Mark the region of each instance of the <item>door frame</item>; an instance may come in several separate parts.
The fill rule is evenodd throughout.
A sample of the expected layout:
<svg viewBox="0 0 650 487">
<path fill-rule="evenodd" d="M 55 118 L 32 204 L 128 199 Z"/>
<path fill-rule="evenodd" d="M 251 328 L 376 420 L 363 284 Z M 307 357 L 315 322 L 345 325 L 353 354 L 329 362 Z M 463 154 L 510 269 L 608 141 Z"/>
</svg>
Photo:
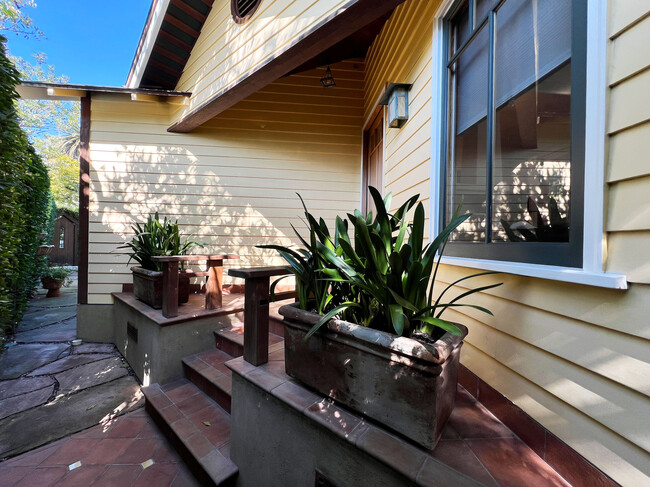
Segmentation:
<svg viewBox="0 0 650 487">
<path fill-rule="evenodd" d="M 369 136 L 371 127 L 372 127 L 380 116 L 383 120 L 384 111 L 384 107 L 379 104 L 368 118 L 368 120 L 363 129 L 362 167 L 361 168 L 361 211 L 367 214 L 368 202 L 368 194 L 367 190 L 368 184 L 368 175 L 369 169 L 368 165 L 369 145 Z M 382 165 L 381 188 L 378 188 L 383 196 L 384 190 L 384 173 L 383 169 L 385 156 L 385 125 L 382 121 L 381 127 L 382 131 Z"/>
</svg>

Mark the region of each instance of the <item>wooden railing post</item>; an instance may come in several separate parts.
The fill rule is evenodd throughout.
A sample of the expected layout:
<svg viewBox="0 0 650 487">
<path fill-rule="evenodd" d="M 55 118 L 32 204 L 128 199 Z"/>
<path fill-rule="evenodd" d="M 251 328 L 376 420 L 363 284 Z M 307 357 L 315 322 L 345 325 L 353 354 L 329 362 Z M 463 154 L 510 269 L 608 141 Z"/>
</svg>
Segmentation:
<svg viewBox="0 0 650 487">
<path fill-rule="evenodd" d="M 285 267 L 262 267 L 264 268 L 229 269 L 228 275 L 245 279 L 244 328 L 244 351 L 243 356 L 244 360 L 256 366 L 268 362 L 269 332 L 269 309 L 270 277 L 285 275 L 291 272 Z"/>
<path fill-rule="evenodd" d="M 268 361 L 269 307 L 269 291 L 270 281 L 269 277 L 263 277 L 259 278 L 247 278 L 245 284 L 244 323 L 244 348 L 243 352 L 244 360 L 254 365 L 260 365 Z"/>
<path fill-rule="evenodd" d="M 207 269 L 208 274 L 205 287 L 206 292 L 205 301 L 205 309 L 218 309 L 222 307 L 223 261 L 221 260 L 207 260 Z"/>
<path fill-rule="evenodd" d="M 163 262 L 163 273 L 162 306 L 162 312 L 164 317 L 168 318 L 178 316 L 178 273 L 179 263 L 176 261 L 171 261 L 169 262 Z"/>
</svg>

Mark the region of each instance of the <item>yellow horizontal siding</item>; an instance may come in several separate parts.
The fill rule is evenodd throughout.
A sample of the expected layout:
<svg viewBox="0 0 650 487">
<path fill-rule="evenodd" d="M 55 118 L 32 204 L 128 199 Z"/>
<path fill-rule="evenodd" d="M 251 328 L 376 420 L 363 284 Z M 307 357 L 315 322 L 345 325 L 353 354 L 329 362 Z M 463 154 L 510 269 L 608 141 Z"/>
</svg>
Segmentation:
<svg viewBox="0 0 650 487">
<path fill-rule="evenodd" d="M 419 193 L 421 201 L 428 202 L 429 194 L 431 139 L 431 81 L 432 73 L 431 56 L 433 15 L 440 2 L 409 0 L 397 8 L 369 49 L 366 62 L 365 99 L 364 117 L 368 118 L 375 109 L 377 101 L 389 82 L 402 82 L 412 84 L 409 96 L 409 120 L 399 129 L 385 128 L 384 143 L 384 193 L 393 193 L 393 207 L 397 207 L 415 193 Z"/>
<path fill-rule="evenodd" d="M 253 265 L 282 265 L 275 252 L 258 250 L 255 245 L 298 243 L 290 224 L 303 231 L 302 212 L 296 191 L 302 195 L 309 209 L 331 222 L 336 215 L 357 207 L 359 202 L 362 114 L 362 105 L 339 100 L 335 92 L 324 99 L 318 71 L 288 77 L 267 87 L 258 97 L 273 94 L 274 99 L 247 99 L 190 134 L 170 134 L 166 130 L 178 106 L 161 103 L 130 102 L 127 97 L 100 95 L 93 97 L 91 108 L 91 175 L 89 266 L 89 303 L 110 303 L 110 292 L 120 291 L 122 283 L 131 281 L 126 253 L 116 248 L 131 236 L 130 223 L 143 220 L 154 211 L 178 220 L 184 233 L 196 240 L 208 243 L 207 250 L 240 254 L 241 260 L 225 262 L 225 268 Z M 363 61 L 334 64 L 351 84 L 344 94 L 362 100 Z M 292 88 L 300 91 L 304 104 L 293 104 Z"/>
<path fill-rule="evenodd" d="M 648 154 L 650 154 L 650 121 L 641 125 L 629 128 L 609 138 L 609 163 L 607 167 L 607 181 L 612 182 L 650 175 L 650 164 L 648 164 Z"/>
<path fill-rule="evenodd" d="M 650 166 L 647 161 L 650 147 L 650 57 L 647 50 L 650 37 L 650 6 L 649 2 L 617 1 L 610 4 L 610 39 L 608 53 L 608 78 L 610 89 L 608 113 L 609 151 L 607 164 L 608 196 L 606 230 L 608 231 L 606 268 L 611 271 L 625 273 L 629 282 L 650 283 L 650 201 Z"/>
<path fill-rule="evenodd" d="M 510 275 L 495 275 L 476 279 L 475 286 L 501 281 L 505 285 L 477 295 L 473 301 L 494 311 L 493 317 L 471 309 L 451 310 L 446 317 L 469 325 L 470 332 L 461 356 L 463 363 L 622 485 L 642 485 L 650 481 L 650 436 L 648 416 L 650 409 L 650 321 L 650 286 L 635 283 L 627 292 Z M 626 272 L 633 282 L 650 282 L 650 245 L 648 188 L 650 171 L 647 158 L 650 136 L 648 57 L 640 55 L 645 50 L 636 44 L 647 37 L 647 22 L 639 2 L 611 1 L 609 33 L 621 45 L 609 47 L 608 79 L 611 86 L 608 125 L 610 137 L 607 178 L 611 184 L 605 229 L 609 231 L 607 270 Z M 385 189 L 404 196 L 421 191 L 428 202 L 431 141 L 431 72 L 438 72 L 431 67 L 431 16 L 438 4 L 410 0 L 396 10 L 368 52 L 364 117 L 368 117 L 387 82 L 408 82 L 414 84 L 410 94 L 410 120 L 401 130 L 386 129 L 384 159 Z M 438 285 L 445 285 L 476 271 L 452 266 L 442 266 Z M 469 288 L 458 285 L 451 297 Z"/>
<path fill-rule="evenodd" d="M 177 85 L 178 90 L 193 92 L 189 106 L 182 108 L 175 117 L 180 118 L 203 104 L 213 95 L 233 85 L 296 43 L 299 38 L 312 30 L 327 17 L 335 14 L 346 2 L 342 0 L 321 0 L 265 1 L 249 21 L 243 24 L 236 24 L 231 17 L 229 0 L 220 0 L 214 4 Z"/>
</svg>

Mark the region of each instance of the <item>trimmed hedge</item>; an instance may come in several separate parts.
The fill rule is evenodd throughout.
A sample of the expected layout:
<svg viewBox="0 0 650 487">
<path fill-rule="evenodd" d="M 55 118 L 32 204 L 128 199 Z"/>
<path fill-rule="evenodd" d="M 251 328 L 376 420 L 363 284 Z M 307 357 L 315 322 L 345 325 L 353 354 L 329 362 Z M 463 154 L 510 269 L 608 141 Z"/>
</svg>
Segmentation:
<svg viewBox="0 0 650 487">
<path fill-rule="evenodd" d="M 14 88 L 20 81 L 18 72 L 6 56 L 5 38 L 0 35 L 0 345 L 6 333 L 11 333 L 20 321 L 46 262 L 44 258 L 35 256 L 42 241 L 39 234 L 44 231 L 52 235 L 49 226 L 56 211 L 52 211 L 47 169 L 31 145 L 25 132 L 20 128 L 14 101 L 19 97 Z"/>
</svg>

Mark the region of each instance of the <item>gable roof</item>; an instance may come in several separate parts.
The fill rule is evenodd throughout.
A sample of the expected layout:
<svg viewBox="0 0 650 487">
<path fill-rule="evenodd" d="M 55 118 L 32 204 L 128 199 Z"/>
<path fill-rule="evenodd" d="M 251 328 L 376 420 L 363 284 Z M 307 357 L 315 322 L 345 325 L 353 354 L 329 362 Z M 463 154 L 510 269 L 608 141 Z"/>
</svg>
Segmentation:
<svg viewBox="0 0 650 487">
<path fill-rule="evenodd" d="M 199 36 L 202 27 L 212 7 L 214 0 L 153 0 L 132 64 L 127 80 L 126 86 L 130 88 L 148 88 L 170 90 L 174 90 L 189 58 L 192 49 Z"/>
</svg>

